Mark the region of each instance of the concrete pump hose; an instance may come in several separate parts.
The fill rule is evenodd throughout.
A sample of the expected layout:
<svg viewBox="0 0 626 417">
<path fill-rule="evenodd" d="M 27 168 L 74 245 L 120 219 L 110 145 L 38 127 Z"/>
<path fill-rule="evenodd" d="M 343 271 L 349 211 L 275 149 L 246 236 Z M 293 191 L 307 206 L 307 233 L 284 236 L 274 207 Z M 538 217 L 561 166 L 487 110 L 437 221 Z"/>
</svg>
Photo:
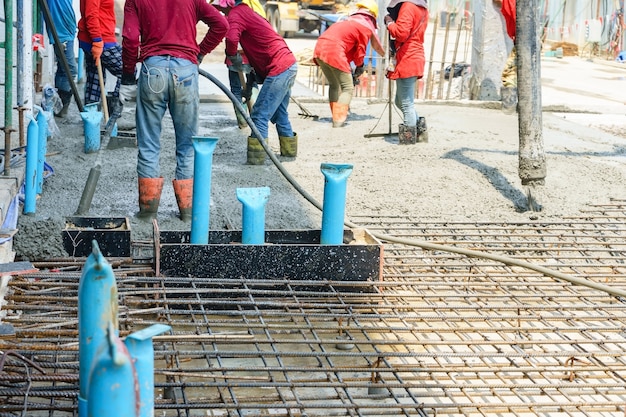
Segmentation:
<svg viewBox="0 0 626 417">
<path fill-rule="evenodd" d="M 389 235 L 369 232 L 379 240 L 412 246 L 420 247 L 424 249 L 436 251 L 455 253 L 474 258 L 481 258 L 488 259 L 508 265 L 517 266 L 535 271 L 550 277 L 605 292 L 615 296 L 626 297 L 626 291 L 581 278 L 576 277 L 547 268 L 513 258 L 477 251 L 469 250 L 452 246 L 435 244 L 423 241 L 419 241 L 400 238 Z M 276 157 L 264 140 L 259 140 L 269 158 L 287 180 L 304 198 L 321 211 L 323 207 L 320 203 L 298 184 Z M 257 138 L 261 137 L 260 133 L 241 103 L 225 85 L 206 71 L 199 69 L 199 74 L 209 79 L 229 97 L 235 107 L 243 116 Z M 346 220 L 345 225 L 351 228 L 363 228 Z"/>
</svg>

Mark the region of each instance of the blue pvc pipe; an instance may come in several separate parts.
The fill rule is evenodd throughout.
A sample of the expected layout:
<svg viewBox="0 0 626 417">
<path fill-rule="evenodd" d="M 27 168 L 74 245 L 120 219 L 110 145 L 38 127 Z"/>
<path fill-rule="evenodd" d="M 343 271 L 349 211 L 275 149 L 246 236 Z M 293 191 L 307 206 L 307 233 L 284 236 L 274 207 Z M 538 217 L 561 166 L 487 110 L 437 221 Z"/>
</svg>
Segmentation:
<svg viewBox="0 0 626 417">
<path fill-rule="evenodd" d="M 45 157 L 47 148 L 48 126 L 48 117 L 43 109 L 39 106 L 35 106 L 38 110 L 37 121 L 39 128 L 38 156 L 37 161 L 37 167 L 36 186 L 37 194 L 41 194 L 42 192 L 45 161 Z"/>
<path fill-rule="evenodd" d="M 96 241 L 94 239 L 92 251 L 85 263 L 79 283 L 78 294 L 78 321 L 79 343 L 79 382 L 80 386 L 79 399 L 79 417 L 85 417 L 89 395 L 89 378 L 97 356 L 103 347 L 108 345 L 107 333 L 110 326 L 114 328 L 114 333 L 118 334 L 118 302 L 116 281 L 112 268 L 102 254 Z"/>
<path fill-rule="evenodd" d="M 94 365 L 90 376 L 88 400 L 88 417 L 101 417 L 105 416 L 126 417 L 139 417 L 140 399 L 137 374 L 130 354 L 126 346 L 118 337 L 112 323 L 109 322 L 104 343 L 94 359 Z"/>
<path fill-rule="evenodd" d="M 88 110 L 80 113 L 84 123 L 84 132 L 85 136 L 84 147 L 84 153 L 91 153 L 96 152 L 100 149 L 101 139 L 101 133 L 100 126 L 103 116 L 102 112 L 96 111 Z M 86 109 L 89 106 L 85 106 Z"/>
<path fill-rule="evenodd" d="M 212 157 L 218 138 L 208 137 L 200 137 L 194 136 L 192 139 L 194 150 L 194 177 L 192 207 L 192 215 L 190 243 L 195 244 L 208 244 L 208 240 L 210 213 L 210 197 L 211 183 Z"/>
<path fill-rule="evenodd" d="M 263 244 L 265 241 L 265 206 L 269 198 L 270 192 L 270 187 L 260 187 L 256 188 L 237 188 L 236 193 L 238 200 L 243 204 L 242 217 L 242 244 Z"/>
<path fill-rule="evenodd" d="M 78 56 L 77 67 L 78 65 L 77 72 L 77 81 L 78 83 L 82 82 L 82 81 L 84 77 L 84 51 L 79 46 L 78 51 Z"/>
<path fill-rule="evenodd" d="M 24 190 L 24 202 L 23 213 L 28 214 L 35 213 L 36 209 L 36 202 L 37 192 L 36 188 L 37 170 L 37 166 L 39 134 L 39 129 L 38 124 L 31 114 L 27 114 L 26 118 L 30 118 L 27 130 L 26 159 L 25 173 Z"/>
<path fill-rule="evenodd" d="M 171 326 L 162 324 L 155 324 L 149 327 L 133 333 L 126 337 L 124 342 L 132 358 L 136 372 L 139 385 L 140 405 L 139 417 L 154 417 L 154 350 L 152 340 L 153 337 L 171 330 Z"/>
<path fill-rule="evenodd" d="M 339 164 L 321 163 L 321 172 L 325 175 L 324 196 L 322 215 L 322 223 L 320 243 L 324 245 L 339 245 L 343 243 L 343 237 L 347 180 L 353 169 L 353 165 L 349 164 Z"/>
</svg>

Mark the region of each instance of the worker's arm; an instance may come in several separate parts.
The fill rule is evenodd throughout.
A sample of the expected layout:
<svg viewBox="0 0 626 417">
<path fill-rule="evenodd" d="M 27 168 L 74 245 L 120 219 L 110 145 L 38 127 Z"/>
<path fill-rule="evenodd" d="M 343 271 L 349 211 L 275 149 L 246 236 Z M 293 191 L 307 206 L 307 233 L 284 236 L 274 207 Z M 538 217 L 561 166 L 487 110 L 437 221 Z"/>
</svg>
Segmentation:
<svg viewBox="0 0 626 417">
<path fill-rule="evenodd" d="M 201 2 L 203 5 L 201 11 L 201 20 L 209 26 L 209 30 L 203 39 L 199 46 L 201 55 L 206 55 L 215 49 L 225 37 L 229 27 L 227 19 L 213 6 L 205 2 Z"/>
</svg>

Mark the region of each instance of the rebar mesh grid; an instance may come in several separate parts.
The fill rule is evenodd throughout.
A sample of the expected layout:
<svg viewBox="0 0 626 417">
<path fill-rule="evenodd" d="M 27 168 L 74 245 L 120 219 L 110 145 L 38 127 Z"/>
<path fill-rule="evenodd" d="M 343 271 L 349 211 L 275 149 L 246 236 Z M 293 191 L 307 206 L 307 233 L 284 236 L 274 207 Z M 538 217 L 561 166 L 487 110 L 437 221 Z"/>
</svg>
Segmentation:
<svg viewBox="0 0 626 417">
<path fill-rule="evenodd" d="M 384 274 L 381 282 L 222 279 L 142 276 L 145 271 L 122 265 L 115 269 L 119 291 L 120 334 L 124 336 L 158 322 L 172 325 L 173 333 L 155 337 L 156 416 L 305 416 L 323 415 L 372 416 L 481 415 L 524 416 L 624 416 L 626 401 L 626 314 L 624 300 L 585 286 L 569 284 L 525 269 L 445 252 L 426 251 L 414 246 L 386 244 Z M 78 373 L 77 310 L 78 272 L 43 272 L 15 278 L 9 284 L 4 322 L 14 325 L 16 335 L 1 338 L 0 415 L 76 415 Z M 612 200 L 611 204 L 592 207 L 580 216 L 555 222 L 505 223 L 429 223 L 410 218 L 359 216 L 356 221 L 374 232 L 502 254 L 617 288 L 626 288 L 626 201 Z"/>
</svg>

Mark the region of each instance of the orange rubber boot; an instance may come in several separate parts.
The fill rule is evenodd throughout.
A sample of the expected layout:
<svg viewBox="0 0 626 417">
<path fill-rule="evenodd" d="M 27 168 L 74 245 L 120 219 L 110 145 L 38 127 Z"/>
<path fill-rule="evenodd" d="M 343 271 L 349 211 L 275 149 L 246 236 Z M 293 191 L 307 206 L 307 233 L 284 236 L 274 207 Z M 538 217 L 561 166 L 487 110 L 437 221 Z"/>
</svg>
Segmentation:
<svg viewBox="0 0 626 417">
<path fill-rule="evenodd" d="M 333 123 L 333 127 L 343 127 L 347 118 L 349 109 L 349 105 L 347 104 L 335 103 L 333 107 L 332 115 Z"/>
<path fill-rule="evenodd" d="M 140 210 L 137 216 L 141 219 L 150 220 L 156 218 L 164 181 L 162 177 L 157 178 L 138 178 L 139 202 L 139 208 Z"/>
<path fill-rule="evenodd" d="M 193 178 L 188 179 L 178 180 L 173 180 L 173 186 L 176 199 L 179 209 L 180 215 L 180 219 L 185 222 L 191 221 L 192 217 L 193 184 Z"/>
</svg>

